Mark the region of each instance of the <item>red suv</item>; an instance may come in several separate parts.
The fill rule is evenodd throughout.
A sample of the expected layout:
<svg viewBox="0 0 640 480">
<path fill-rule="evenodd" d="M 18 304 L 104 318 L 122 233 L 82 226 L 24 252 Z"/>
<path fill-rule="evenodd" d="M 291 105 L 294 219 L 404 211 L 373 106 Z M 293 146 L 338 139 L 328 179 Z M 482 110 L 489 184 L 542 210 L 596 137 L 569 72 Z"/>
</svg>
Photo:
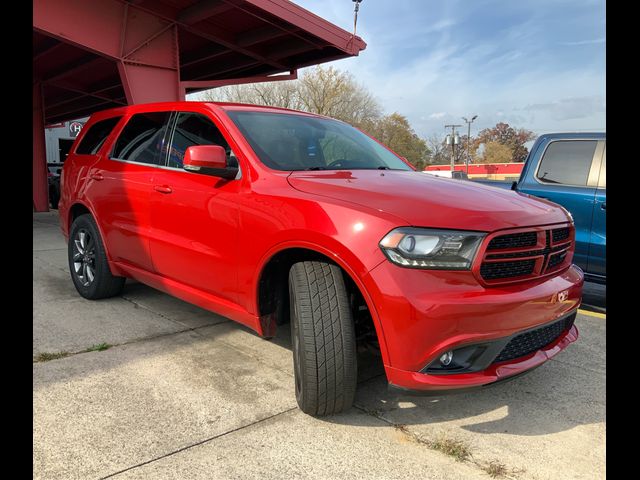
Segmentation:
<svg viewBox="0 0 640 480">
<path fill-rule="evenodd" d="M 573 323 L 581 297 L 583 272 L 572 263 L 575 233 L 571 216 L 559 205 L 510 191 L 422 174 L 383 145 L 350 125 L 326 117 L 282 109 L 234 104 L 179 102 L 129 106 L 94 114 L 82 130 L 64 165 L 59 210 L 62 230 L 68 241 L 69 264 L 73 283 L 82 297 L 96 299 L 118 295 L 129 277 L 244 324 L 266 338 L 273 337 L 277 326 L 291 321 L 296 397 L 301 410 L 313 415 L 331 414 L 348 408 L 353 403 L 357 374 L 356 345 L 373 340 L 377 341 L 389 383 L 396 388 L 439 393 L 495 383 L 536 367 L 577 339 L 578 333 Z"/>
</svg>

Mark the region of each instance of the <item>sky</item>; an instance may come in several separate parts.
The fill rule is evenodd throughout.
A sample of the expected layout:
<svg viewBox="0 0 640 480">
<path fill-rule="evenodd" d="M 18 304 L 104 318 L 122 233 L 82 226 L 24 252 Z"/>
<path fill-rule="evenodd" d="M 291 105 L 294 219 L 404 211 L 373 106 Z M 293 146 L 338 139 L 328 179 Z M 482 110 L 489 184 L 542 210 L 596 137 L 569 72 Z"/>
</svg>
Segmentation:
<svg viewBox="0 0 640 480">
<path fill-rule="evenodd" d="M 461 117 L 479 115 L 472 127 L 472 135 L 499 122 L 531 130 L 538 134 L 557 131 L 605 131 L 605 1 L 596 0 L 363 0 L 359 11 L 357 33 L 368 45 L 358 56 L 330 63 L 338 69 L 348 71 L 377 98 L 386 113 L 397 112 L 407 116 L 416 133 L 423 137 L 445 133 L 444 124 L 465 124 Z M 353 29 L 353 2 L 349 0 L 294 0 L 301 6 L 349 31 Z"/>
</svg>

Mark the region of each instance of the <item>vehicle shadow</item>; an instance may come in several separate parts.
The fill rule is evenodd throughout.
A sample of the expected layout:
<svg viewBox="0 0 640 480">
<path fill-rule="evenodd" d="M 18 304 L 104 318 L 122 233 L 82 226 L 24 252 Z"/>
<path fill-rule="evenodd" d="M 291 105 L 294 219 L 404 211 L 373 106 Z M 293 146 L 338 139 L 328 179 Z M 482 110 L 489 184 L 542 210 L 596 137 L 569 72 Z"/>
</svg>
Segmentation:
<svg viewBox="0 0 640 480">
<path fill-rule="evenodd" d="M 529 436 L 541 435 L 570 430 L 579 425 L 603 422 L 605 418 L 605 372 L 585 366 L 585 352 L 577 342 L 552 360 L 527 375 L 506 383 L 468 393 L 429 397 L 414 396 L 389 390 L 380 356 L 368 350 L 359 352 L 358 361 L 359 372 L 355 408 L 342 414 L 321 418 L 324 422 L 351 425 L 372 425 L 362 414 L 362 410 L 393 425 L 454 426 L 470 432 L 490 434 L 498 433 Z M 45 388 L 49 385 L 118 368 L 122 364 L 142 361 L 149 362 L 178 350 L 191 382 L 201 383 L 218 392 L 222 376 L 218 370 L 223 368 L 233 374 L 226 379 L 223 390 L 229 394 L 237 390 L 247 394 L 252 390 L 259 391 L 264 374 L 259 373 L 260 369 L 275 369 L 291 377 L 290 394 L 295 405 L 289 323 L 278 327 L 275 337 L 265 341 L 249 328 L 202 310 L 198 315 L 201 325 L 171 340 L 174 336 L 143 339 L 134 342 L 125 349 L 113 349 L 111 354 L 90 354 L 75 367 L 67 369 L 60 363 L 60 373 L 39 379 L 36 389 Z M 188 309 L 199 309 L 137 282 L 128 282 L 123 293 L 123 297 L 153 305 L 161 305 L 166 315 L 173 316 L 173 312 L 192 315 Z M 227 347 L 218 348 L 220 341 L 248 355 L 242 357 L 219 358 Z M 597 331 L 590 343 L 604 345 L 604 329 Z M 242 373 L 243 383 L 234 386 L 233 375 Z M 121 300 L 112 299 L 95 303 L 113 302 Z"/>
<path fill-rule="evenodd" d="M 544 435 L 569 430 L 579 425 L 599 423 L 605 421 L 605 372 L 581 368 L 584 351 L 570 347 L 554 359 L 525 375 L 498 385 L 485 387 L 464 393 L 433 396 L 414 395 L 389 389 L 381 358 L 368 351 L 358 353 L 358 388 L 355 401 L 355 407 L 396 425 L 454 425 L 466 431 L 485 434 L 504 433 L 528 436 Z M 321 420 L 333 423 L 357 425 L 364 425 L 362 416 L 349 413 L 321 418 Z M 288 330 L 289 325 L 282 325 L 272 342 L 290 350 L 291 346 Z M 604 346 L 604 329 L 595 340 Z"/>
</svg>

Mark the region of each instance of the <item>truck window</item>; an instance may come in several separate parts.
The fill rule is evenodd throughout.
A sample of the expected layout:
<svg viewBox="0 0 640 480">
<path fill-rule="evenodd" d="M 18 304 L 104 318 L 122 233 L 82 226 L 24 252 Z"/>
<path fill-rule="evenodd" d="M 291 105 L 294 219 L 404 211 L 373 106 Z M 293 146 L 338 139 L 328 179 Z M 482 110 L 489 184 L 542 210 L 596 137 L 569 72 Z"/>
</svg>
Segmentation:
<svg viewBox="0 0 640 480">
<path fill-rule="evenodd" d="M 331 119 L 296 114 L 229 110 L 227 114 L 243 134 L 260 159 L 267 167 L 278 170 L 344 170 L 385 168 L 409 171 L 413 169 L 394 154 L 374 140 L 355 128 L 345 123 Z"/>
<path fill-rule="evenodd" d="M 136 114 L 131 117 L 121 133 L 117 141 L 113 150 L 112 158 L 134 162 L 159 165 L 158 164 L 164 163 L 160 153 L 167 125 L 171 112 L 151 112 L 147 113 Z"/>
<path fill-rule="evenodd" d="M 196 145 L 218 145 L 224 147 L 228 155 L 233 161 L 234 157 L 228 144 L 221 133 L 212 121 L 202 114 L 190 112 L 181 112 L 178 116 L 172 138 L 170 150 L 168 167 L 182 168 L 184 153 L 188 147 Z"/>
<path fill-rule="evenodd" d="M 82 139 L 76 150 L 75 154 L 87 154 L 92 155 L 97 154 L 104 142 L 120 119 L 123 118 L 120 116 L 116 116 L 97 122 L 91 126 Z"/>
<path fill-rule="evenodd" d="M 585 140 L 576 140 L 574 141 L 554 141 L 548 146 L 540 163 L 536 176 L 542 183 L 560 184 L 580 186 L 586 186 L 595 150 L 597 145 L 597 141 Z"/>
</svg>

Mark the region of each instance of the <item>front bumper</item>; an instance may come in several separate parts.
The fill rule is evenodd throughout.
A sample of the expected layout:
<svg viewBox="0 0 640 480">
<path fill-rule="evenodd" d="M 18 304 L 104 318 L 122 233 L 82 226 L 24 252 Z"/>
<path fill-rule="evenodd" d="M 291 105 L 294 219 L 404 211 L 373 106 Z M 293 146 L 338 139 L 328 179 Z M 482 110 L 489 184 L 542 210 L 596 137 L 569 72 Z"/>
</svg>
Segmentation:
<svg viewBox="0 0 640 480">
<path fill-rule="evenodd" d="M 580 304 L 584 273 L 574 265 L 555 276 L 526 283 L 491 287 L 480 286 L 470 272 L 429 271 L 405 269 L 384 261 L 368 274 L 365 283 L 373 301 L 378 319 L 387 377 L 390 384 L 401 389 L 424 391 L 439 391 L 483 386 L 527 371 L 540 365 L 578 339 L 578 329 L 572 325 L 549 344 L 532 353 L 507 361 L 492 363 L 482 370 L 464 373 L 421 373 L 444 352 L 468 345 L 483 343 L 500 343 L 525 331 L 535 329 L 560 320 L 576 311 Z"/>
</svg>

